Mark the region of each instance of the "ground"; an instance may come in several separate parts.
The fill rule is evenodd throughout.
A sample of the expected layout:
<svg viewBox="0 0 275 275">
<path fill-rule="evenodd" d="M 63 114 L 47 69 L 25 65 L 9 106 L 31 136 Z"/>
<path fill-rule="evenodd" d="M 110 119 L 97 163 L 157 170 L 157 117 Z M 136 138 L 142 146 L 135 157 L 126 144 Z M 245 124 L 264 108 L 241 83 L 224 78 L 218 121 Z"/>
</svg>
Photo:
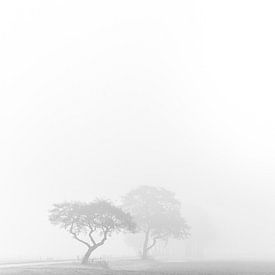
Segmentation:
<svg viewBox="0 0 275 275">
<path fill-rule="evenodd" d="M 258 275 L 275 275 L 275 263 L 267 262 L 203 262 L 175 263 L 145 262 L 139 261 L 119 261 L 117 262 L 112 262 L 110 270 L 97 268 L 89 266 L 83 266 L 75 264 L 60 264 L 50 265 L 28 266 L 21 267 L 1 268 L 0 270 L 0 274 L 7 275 L 121 275 L 146 275 L 169 274 L 174 275 L 178 274 L 189 275 Z"/>
</svg>

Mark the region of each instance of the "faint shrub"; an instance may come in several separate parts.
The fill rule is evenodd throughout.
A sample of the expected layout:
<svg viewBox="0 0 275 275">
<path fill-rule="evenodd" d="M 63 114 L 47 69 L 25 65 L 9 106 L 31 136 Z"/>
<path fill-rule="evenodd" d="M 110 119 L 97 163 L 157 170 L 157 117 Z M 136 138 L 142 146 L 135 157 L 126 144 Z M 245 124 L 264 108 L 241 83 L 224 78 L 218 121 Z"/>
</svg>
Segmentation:
<svg viewBox="0 0 275 275">
<path fill-rule="evenodd" d="M 96 258 L 89 260 L 89 265 L 93 266 L 94 267 L 106 269 L 110 269 L 109 263 L 105 260 L 101 258 L 96 259 Z"/>
</svg>

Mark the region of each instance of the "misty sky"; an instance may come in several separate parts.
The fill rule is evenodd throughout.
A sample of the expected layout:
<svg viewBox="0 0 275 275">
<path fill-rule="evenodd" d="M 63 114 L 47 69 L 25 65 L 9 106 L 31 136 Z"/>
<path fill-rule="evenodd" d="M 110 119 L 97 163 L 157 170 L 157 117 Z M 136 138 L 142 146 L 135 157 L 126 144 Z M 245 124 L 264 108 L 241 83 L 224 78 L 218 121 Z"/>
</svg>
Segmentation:
<svg viewBox="0 0 275 275">
<path fill-rule="evenodd" d="M 274 89 L 275 57 L 274 18 L 275 4 L 270 1 L 60 1 L 1 1 L 0 8 L 0 120 L 1 126 L 0 153 L 0 258 L 10 257 L 71 256 L 82 252 L 81 246 L 60 230 L 49 224 L 46 213 L 53 203 L 68 200 L 92 200 L 97 197 L 110 198 L 118 202 L 121 195 L 140 184 L 162 186 L 176 192 L 185 205 L 195 205 L 208 213 L 217 233 L 217 239 L 210 249 L 212 257 L 275 257 L 275 164 Z M 124 246 L 120 252 L 124 253 L 128 249 Z"/>
</svg>

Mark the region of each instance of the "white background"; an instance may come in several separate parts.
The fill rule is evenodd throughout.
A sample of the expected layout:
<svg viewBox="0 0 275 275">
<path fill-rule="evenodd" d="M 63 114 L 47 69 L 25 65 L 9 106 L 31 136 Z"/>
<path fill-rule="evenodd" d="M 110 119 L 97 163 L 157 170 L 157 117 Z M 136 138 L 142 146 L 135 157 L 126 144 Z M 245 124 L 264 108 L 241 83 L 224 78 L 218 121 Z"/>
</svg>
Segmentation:
<svg viewBox="0 0 275 275">
<path fill-rule="evenodd" d="M 1 126 L 0 143 L 0 258 L 15 257 L 70 257 L 82 252 L 81 247 L 62 231 L 50 225 L 46 213 L 53 203 L 65 200 L 91 200 L 97 197 L 111 198 L 118 201 L 120 196 L 139 184 L 159 185 L 175 191 L 182 202 L 200 207 L 210 215 L 217 233 L 217 239 L 212 245 L 208 257 L 235 258 L 247 257 L 268 258 L 275 256 L 275 189 L 274 184 L 275 174 L 274 81 L 275 41 L 274 37 L 275 11 L 274 1 L 57 1 L 10 1 L 0 2 L 0 119 Z M 127 247 L 122 247 L 116 254 L 126 253 Z M 117 247 L 115 239 L 109 246 Z"/>
</svg>

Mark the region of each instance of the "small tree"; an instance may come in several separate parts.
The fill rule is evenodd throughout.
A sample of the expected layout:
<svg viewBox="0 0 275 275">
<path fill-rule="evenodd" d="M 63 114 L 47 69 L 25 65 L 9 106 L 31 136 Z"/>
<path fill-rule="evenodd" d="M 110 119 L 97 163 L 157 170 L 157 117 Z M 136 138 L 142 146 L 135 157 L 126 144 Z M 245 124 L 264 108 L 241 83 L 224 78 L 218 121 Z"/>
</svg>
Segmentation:
<svg viewBox="0 0 275 275">
<path fill-rule="evenodd" d="M 103 245 L 109 236 L 115 232 L 125 231 L 134 232 L 135 230 L 135 225 L 130 214 L 126 213 L 120 208 L 115 206 L 109 202 L 104 200 L 99 200 L 89 203 L 81 203 L 79 202 L 54 204 L 53 208 L 50 212 L 49 220 L 52 224 L 57 225 L 63 228 L 71 234 L 73 238 L 87 247 L 87 250 L 82 260 L 82 264 L 87 264 L 90 256 L 94 250 Z"/>
<path fill-rule="evenodd" d="M 173 193 L 162 188 L 158 188 L 149 186 L 142 186 L 134 190 L 130 191 L 127 195 L 123 197 L 123 207 L 133 215 L 139 231 L 144 233 L 144 239 L 142 251 L 142 259 L 148 259 L 148 253 L 160 240 L 164 241 L 171 237 L 178 239 L 181 239 L 189 235 L 188 230 L 189 228 L 180 212 L 181 208 L 181 204 L 175 197 Z"/>
</svg>

